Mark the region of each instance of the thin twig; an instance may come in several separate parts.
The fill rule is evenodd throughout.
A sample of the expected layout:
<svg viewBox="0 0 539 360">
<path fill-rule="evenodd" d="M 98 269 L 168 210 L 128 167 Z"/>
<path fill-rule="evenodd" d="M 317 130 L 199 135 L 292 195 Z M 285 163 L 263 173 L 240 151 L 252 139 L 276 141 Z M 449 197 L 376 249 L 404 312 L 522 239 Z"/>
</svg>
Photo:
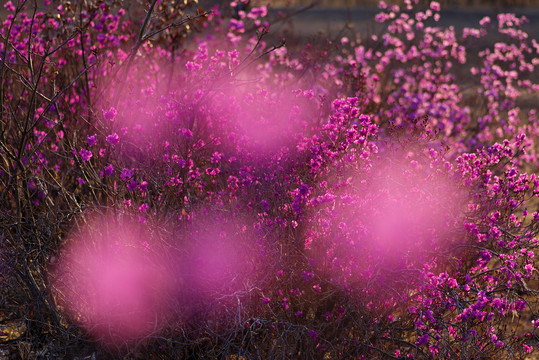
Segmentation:
<svg viewBox="0 0 539 360">
<path fill-rule="evenodd" d="M 181 26 L 191 21 L 201 17 L 204 17 L 212 13 L 212 10 L 196 15 L 192 17 L 188 16 L 187 18 L 175 23 L 170 24 L 167 26 L 163 28 L 154 31 L 144 37 L 143 41 L 147 41 L 148 40 L 152 37 L 170 28 L 177 27 Z"/>
</svg>

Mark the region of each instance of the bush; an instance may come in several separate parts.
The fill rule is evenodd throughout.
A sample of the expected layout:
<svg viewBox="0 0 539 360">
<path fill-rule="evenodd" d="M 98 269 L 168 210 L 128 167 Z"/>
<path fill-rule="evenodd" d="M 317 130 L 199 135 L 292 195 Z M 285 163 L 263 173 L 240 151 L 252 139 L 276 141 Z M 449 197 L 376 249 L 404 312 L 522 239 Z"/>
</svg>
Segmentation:
<svg viewBox="0 0 539 360">
<path fill-rule="evenodd" d="M 434 27 L 439 17 L 439 4 L 433 1 L 426 7 L 409 0 L 401 7 L 380 2 L 376 21 L 388 24 L 382 34 L 364 39 L 349 37 L 288 47 L 268 30 L 272 20 L 265 5 L 244 0 L 206 11 L 192 2 L 153 1 L 136 3 L 146 11 L 143 15 L 119 2 L 61 2 L 43 9 L 30 1 L 7 1 L 8 15 L 1 28 L 0 65 L 2 243 L 3 353 L 24 358 L 71 358 L 75 356 L 189 358 L 521 358 L 532 351 L 536 341 L 537 301 L 535 259 L 538 230 L 537 126 L 535 100 L 539 45 L 520 29 L 526 19 L 503 13 L 459 34 L 452 28 Z"/>
</svg>

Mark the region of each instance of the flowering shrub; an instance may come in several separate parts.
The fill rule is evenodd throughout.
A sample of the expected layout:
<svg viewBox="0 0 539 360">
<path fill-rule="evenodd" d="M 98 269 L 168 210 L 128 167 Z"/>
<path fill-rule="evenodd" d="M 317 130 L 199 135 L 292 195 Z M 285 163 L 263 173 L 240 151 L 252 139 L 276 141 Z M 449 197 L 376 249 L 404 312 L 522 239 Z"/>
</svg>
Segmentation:
<svg viewBox="0 0 539 360">
<path fill-rule="evenodd" d="M 434 26 L 440 17 L 440 5 L 433 1 L 426 7 L 409 0 L 401 7 L 380 2 L 376 21 L 387 24 L 381 35 L 288 47 L 271 34 L 271 18 L 265 4 L 240 0 L 210 10 L 196 9 L 196 1 L 154 1 L 137 4 L 145 13 L 123 10 L 120 2 L 46 3 L 46 11 L 28 1 L 7 1 L 8 14 L 0 30 L 0 75 L 2 239 L 2 293 L 13 320 L 26 318 L 27 332 L 13 337 L 7 351 L 22 351 L 23 344 L 32 344 L 32 357 L 95 354 L 112 357 L 134 350 L 147 356 L 225 358 L 517 358 L 533 351 L 537 338 L 536 250 L 539 229 L 537 165 L 537 109 L 525 101 L 539 90 L 534 71 L 539 62 L 537 42 L 520 29 L 527 19 L 504 13 L 461 32 Z"/>
</svg>

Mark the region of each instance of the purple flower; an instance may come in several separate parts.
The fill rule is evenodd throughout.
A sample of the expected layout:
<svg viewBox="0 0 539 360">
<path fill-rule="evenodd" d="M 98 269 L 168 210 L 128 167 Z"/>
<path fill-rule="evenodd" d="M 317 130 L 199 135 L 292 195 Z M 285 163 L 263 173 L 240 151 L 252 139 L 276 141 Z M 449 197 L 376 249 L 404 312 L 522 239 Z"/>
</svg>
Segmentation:
<svg viewBox="0 0 539 360">
<path fill-rule="evenodd" d="M 130 191 L 134 191 L 137 188 L 138 184 L 135 180 L 131 180 L 131 182 L 127 185 L 127 189 Z"/>
<path fill-rule="evenodd" d="M 265 17 L 267 14 L 267 8 L 266 6 L 262 6 L 257 8 L 256 7 L 251 9 L 251 11 L 249 15 L 253 15 L 253 18 L 260 17 Z M 251 16 L 247 16 L 249 17 Z"/>
<path fill-rule="evenodd" d="M 120 139 L 117 133 L 112 133 L 114 134 L 108 135 L 106 139 L 108 143 L 112 146 L 113 146 L 117 145 L 120 141 Z"/>
<path fill-rule="evenodd" d="M 178 133 L 183 135 L 186 139 L 189 139 L 193 137 L 193 134 L 191 130 L 184 128 L 182 128 L 178 130 Z"/>
<path fill-rule="evenodd" d="M 83 148 L 79 151 L 79 153 L 83 161 L 85 162 L 89 161 L 92 157 L 93 156 L 92 152 Z"/>
<path fill-rule="evenodd" d="M 302 196 L 306 196 L 309 192 L 311 187 L 306 184 L 301 184 L 301 186 L 299 188 L 299 194 Z"/>
<path fill-rule="evenodd" d="M 139 186 L 141 191 L 143 191 L 143 192 L 147 190 L 148 182 L 146 181 L 142 181 Z"/>
<path fill-rule="evenodd" d="M 125 168 L 124 168 L 120 176 L 123 181 L 127 181 L 129 179 L 133 176 L 132 170 Z"/>
<path fill-rule="evenodd" d="M 270 203 L 265 199 L 264 198 L 261 202 L 261 206 L 263 210 L 267 212 L 270 208 Z"/>
<path fill-rule="evenodd" d="M 218 168 L 207 168 L 206 170 L 206 174 L 210 176 L 216 176 L 220 173 L 220 169 Z"/>
<path fill-rule="evenodd" d="M 107 165 L 104 169 L 104 171 L 105 175 L 110 176 L 113 174 L 114 170 L 114 168 L 112 164 Z"/>
<path fill-rule="evenodd" d="M 420 336 L 417 341 L 416 344 L 417 345 L 427 344 L 429 339 L 429 335 L 427 334 L 423 334 L 425 335 Z"/>
<path fill-rule="evenodd" d="M 87 142 L 89 147 L 94 146 L 96 143 L 96 135 L 91 135 L 93 136 L 87 136 Z"/>
<path fill-rule="evenodd" d="M 230 28 L 237 31 L 237 32 L 242 33 L 245 31 L 245 26 L 242 20 L 231 19 L 229 24 L 229 28 Z"/>
<path fill-rule="evenodd" d="M 296 214 L 300 214 L 302 210 L 302 208 L 301 206 L 298 202 L 294 201 L 294 203 L 292 205 L 292 209 Z"/>
<path fill-rule="evenodd" d="M 146 204 L 141 204 L 143 205 L 139 206 L 139 209 L 138 209 L 140 213 L 145 213 L 149 207 L 149 205 L 145 203 Z"/>
<path fill-rule="evenodd" d="M 212 155 L 212 157 L 211 162 L 215 164 L 219 163 L 223 155 L 223 154 L 218 152 L 214 152 Z"/>
<path fill-rule="evenodd" d="M 103 110 L 103 116 L 105 120 L 114 121 L 115 118 L 117 114 L 117 110 L 113 107 L 112 107 L 108 110 Z"/>
<path fill-rule="evenodd" d="M 314 278 L 314 274 L 313 272 L 309 272 L 303 271 L 302 276 L 303 274 L 303 279 L 305 282 L 309 282 L 310 281 Z"/>
</svg>

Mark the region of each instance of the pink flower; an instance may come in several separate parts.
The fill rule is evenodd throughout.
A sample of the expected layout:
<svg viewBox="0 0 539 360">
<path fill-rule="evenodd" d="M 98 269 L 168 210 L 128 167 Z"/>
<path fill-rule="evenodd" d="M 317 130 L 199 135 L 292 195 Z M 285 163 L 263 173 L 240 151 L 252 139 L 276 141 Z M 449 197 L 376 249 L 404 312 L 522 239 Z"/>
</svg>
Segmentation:
<svg viewBox="0 0 539 360">
<path fill-rule="evenodd" d="M 432 1 L 430 4 L 430 8 L 434 11 L 440 11 L 440 4 L 437 2 L 436 1 Z"/>
<path fill-rule="evenodd" d="M 139 186 L 141 191 L 143 191 L 143 192 L 147 190 L 148 182 L 146 181 L 142 181 Z"/>
<path fill-rule="evenodd" d="M 3 6 L 8 10 L 6 11 L 10 11 L 12 12 L 16 11 L 16 9 L 12 2 L 13 1 L 9 1 Z"/>
<path fill-rule="evenodd" d="M 489 25 L 491 21 L 490 17 L 487 16 L 483 18 L 480 21 L 480 25 L 483 27 L 485 27 Z"/>
<path fill-rule="evenodd" d="M 242 33 L 245 31 L 245 26 L 242 20 L 231 19 L 229 24 L 229 28 L 230 28 L 237 31 L 237 32 Z"/>
<path fill-rule="evenodd" d="M 267 8 L 266 6 L 262 6 L 257 8 L 256 7 L 251 9 L 251 11 L 248 16 L 249 18 L 254 19 L 258 18 L 259 17 L 265 17 L 267 14 Z"/>
</svg>

